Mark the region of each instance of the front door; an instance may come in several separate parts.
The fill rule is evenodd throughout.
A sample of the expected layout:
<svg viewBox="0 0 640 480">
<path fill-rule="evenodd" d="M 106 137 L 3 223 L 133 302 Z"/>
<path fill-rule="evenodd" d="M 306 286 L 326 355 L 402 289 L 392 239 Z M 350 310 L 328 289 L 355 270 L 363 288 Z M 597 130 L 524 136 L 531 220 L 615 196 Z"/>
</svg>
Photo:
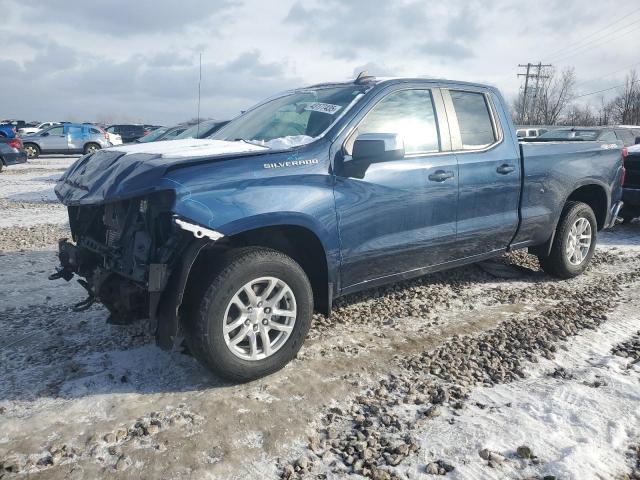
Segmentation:
<svg viewBox="0 0 640 480">
<path fill-rule="evenodd" d="M 338 171 L 336 176 L 335 197 L 342 258 L 341 285 L 346 289 L 362 284 L 383 282 L 385 277 L 415 271 L 425 267 L 445 262 L 451 259 L 450 248 L 456 237 L 456 213 L 458 190 L 458 169 L 455 155 L 444 151 L 449 149 L 448 128 L 445 122 L 439 122 L 444 109 L 439 90 L 405 88 L 388 93 L 375 103 L 349 135 L 343 146 L 344 166 L 349 162 L 353 144 L 357 136 L 364 133 L 394 133 L 403 136 L 405 147 L 405 158 L 373 163 L 357 178 Z"/>
<path fill-rule="evenodd" d="M 61 125 L 53 127 L 46 131 L 46 135 L 41 135 L 40 147 L 43 152 L 65 152 L 67 149 L 67 139 L 64 130 L 64 126 Z"/>
</svg>

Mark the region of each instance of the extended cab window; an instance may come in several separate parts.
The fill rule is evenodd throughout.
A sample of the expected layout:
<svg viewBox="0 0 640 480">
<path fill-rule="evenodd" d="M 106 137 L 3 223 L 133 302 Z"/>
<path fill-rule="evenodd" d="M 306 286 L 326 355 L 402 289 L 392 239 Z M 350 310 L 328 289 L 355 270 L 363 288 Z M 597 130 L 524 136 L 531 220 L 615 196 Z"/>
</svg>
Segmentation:
<svg viewBox="0 0 640 480">
<path fill-rule="evenodd" d="M 458 121 L 462 143 L 463 150 L 474 150 L 484 148 L 492 144 L 496 141 L 496 136 L 491 118 L 490 111 L 486 102 L 485 95 L 481 93 L 450 90 L 451 97 Z"/>
<path fill-rule="evenodd" d="M 404 90 L 390 94 L 373 107 L 351 136 L 345 147 L 348 154 L 351 154 L 352 146 L 357 136 L 364 133 L 393 133 L 401 135 L 404 141 L 405 153 L 424 153 L 441 151 L 434 107 L 430 90 Z"/>
</svg>

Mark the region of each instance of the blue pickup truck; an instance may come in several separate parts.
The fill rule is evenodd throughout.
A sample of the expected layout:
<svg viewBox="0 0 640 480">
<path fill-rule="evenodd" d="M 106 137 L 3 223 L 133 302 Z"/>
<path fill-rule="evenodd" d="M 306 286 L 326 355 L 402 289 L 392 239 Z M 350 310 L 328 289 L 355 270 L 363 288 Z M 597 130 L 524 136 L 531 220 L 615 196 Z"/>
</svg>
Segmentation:
<svg viewBox="0 0 640 480">
<path fill-rule="evenodd" d="M 147 318 L 161 348 L 175 348 L 185 342 L 192 354 L 215 373 L 238 382 L 257 378 L 280 369 L 296 355 L 308 332 L 314 310 L 329 315 L 333 300 L 345 294 L 498 256 L 507 251 L 526 248 L 539 257 L 543 270 L 564 280 L 584 272 L 593 255 L 598 231 L 614 225 L 621 203 L 623 168 L 621 145 L 594 141 L 519 143 L 503 98 L 495 88 L 463 82 L 419 79 L 378 79 L 361 75 L 355 81 L 316 85 L 283 93 L 251 108 L 208 139 L 193 139 L 115 147 L 86 155 L 69 168 L 56 186 L 57 196 L 68 208 L 73 241 L 61 239 L 59 249 L 60 266 L 51 277 L 69 279 L 78 274 L 89 295 L 79 309 L 98 301 L 106 305 L 115 324 Z"/>
</svg>

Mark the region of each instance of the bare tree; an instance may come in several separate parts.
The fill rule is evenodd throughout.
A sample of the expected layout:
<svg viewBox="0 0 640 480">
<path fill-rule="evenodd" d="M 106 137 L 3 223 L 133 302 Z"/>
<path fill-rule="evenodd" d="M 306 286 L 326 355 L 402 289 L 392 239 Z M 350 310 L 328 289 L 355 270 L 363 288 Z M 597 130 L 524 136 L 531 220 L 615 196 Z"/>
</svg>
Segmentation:
<svg viewBox="0 0 640 480">
<path fill-rule="evenodd" d="M 583 105 L 573 104 L 568 107 L 567 112 L 563 119 L 559 123 L 572 126 L 593 126 L 598 125 L 599 118 L 594 114 L 590 105 Z"/>
<path fill-rule="evenodd" d="M 631 70 L 626 78 L 625 86 L 621 92 L 612 102 L 612 109 L 617 122 L 624 124 L 636 124 L 640 122 L 640 88 L 638 76 L 635 70 Z"/>
<path fill-rule="evenodd" d="M 550 70 L 548 74 L 548 78 L 542 80 L 537 96 L 534 113 L 536 119 L 536 123 L 548 125 L 553 125 L 559 122 L 560 117 L 570 103 L 575 82 L 574 68 L 570 67 L 562 71 L 559 76 L 554 70 Z"/>
<path fill-rule="evenodd" d="M 533 89 L 533 94 L 528 95 L 526 102 L 526 109 L 522 115 L 522 105 L 525 99 L 522 91 L 514 101 L 512 114 L 516 123 L 523 124 L 552 125 L 557 124 L 570 103 L 575 82 L 574 68 L 567 68 L 559 73 L 552 68 L 548 68 Z"/>
</svg>

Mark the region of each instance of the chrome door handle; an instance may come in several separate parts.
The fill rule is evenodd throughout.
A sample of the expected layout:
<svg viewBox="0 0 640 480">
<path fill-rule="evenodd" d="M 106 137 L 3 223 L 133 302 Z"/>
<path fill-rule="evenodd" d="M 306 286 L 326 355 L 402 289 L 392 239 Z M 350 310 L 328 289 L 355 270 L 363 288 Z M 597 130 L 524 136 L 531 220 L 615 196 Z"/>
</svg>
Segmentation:
<svg viewBox="0 0 640 480">
<path fill-rule="evenodd" d="M 511 173 L 515 171 L 515 167 L 511 165 L 507 164 L 503 164 L 496 169 L 497 173 L 504 175 Z"/>
<path fill-rule="evenodd" d="M 430 181 L 441 182 L 446 181 L 446 180 L 454 177 L 454 173 L 450 171 L 437 170 L 437 171 L 432 174 L 431 173 L 428 177 Z"/>
</svg>

